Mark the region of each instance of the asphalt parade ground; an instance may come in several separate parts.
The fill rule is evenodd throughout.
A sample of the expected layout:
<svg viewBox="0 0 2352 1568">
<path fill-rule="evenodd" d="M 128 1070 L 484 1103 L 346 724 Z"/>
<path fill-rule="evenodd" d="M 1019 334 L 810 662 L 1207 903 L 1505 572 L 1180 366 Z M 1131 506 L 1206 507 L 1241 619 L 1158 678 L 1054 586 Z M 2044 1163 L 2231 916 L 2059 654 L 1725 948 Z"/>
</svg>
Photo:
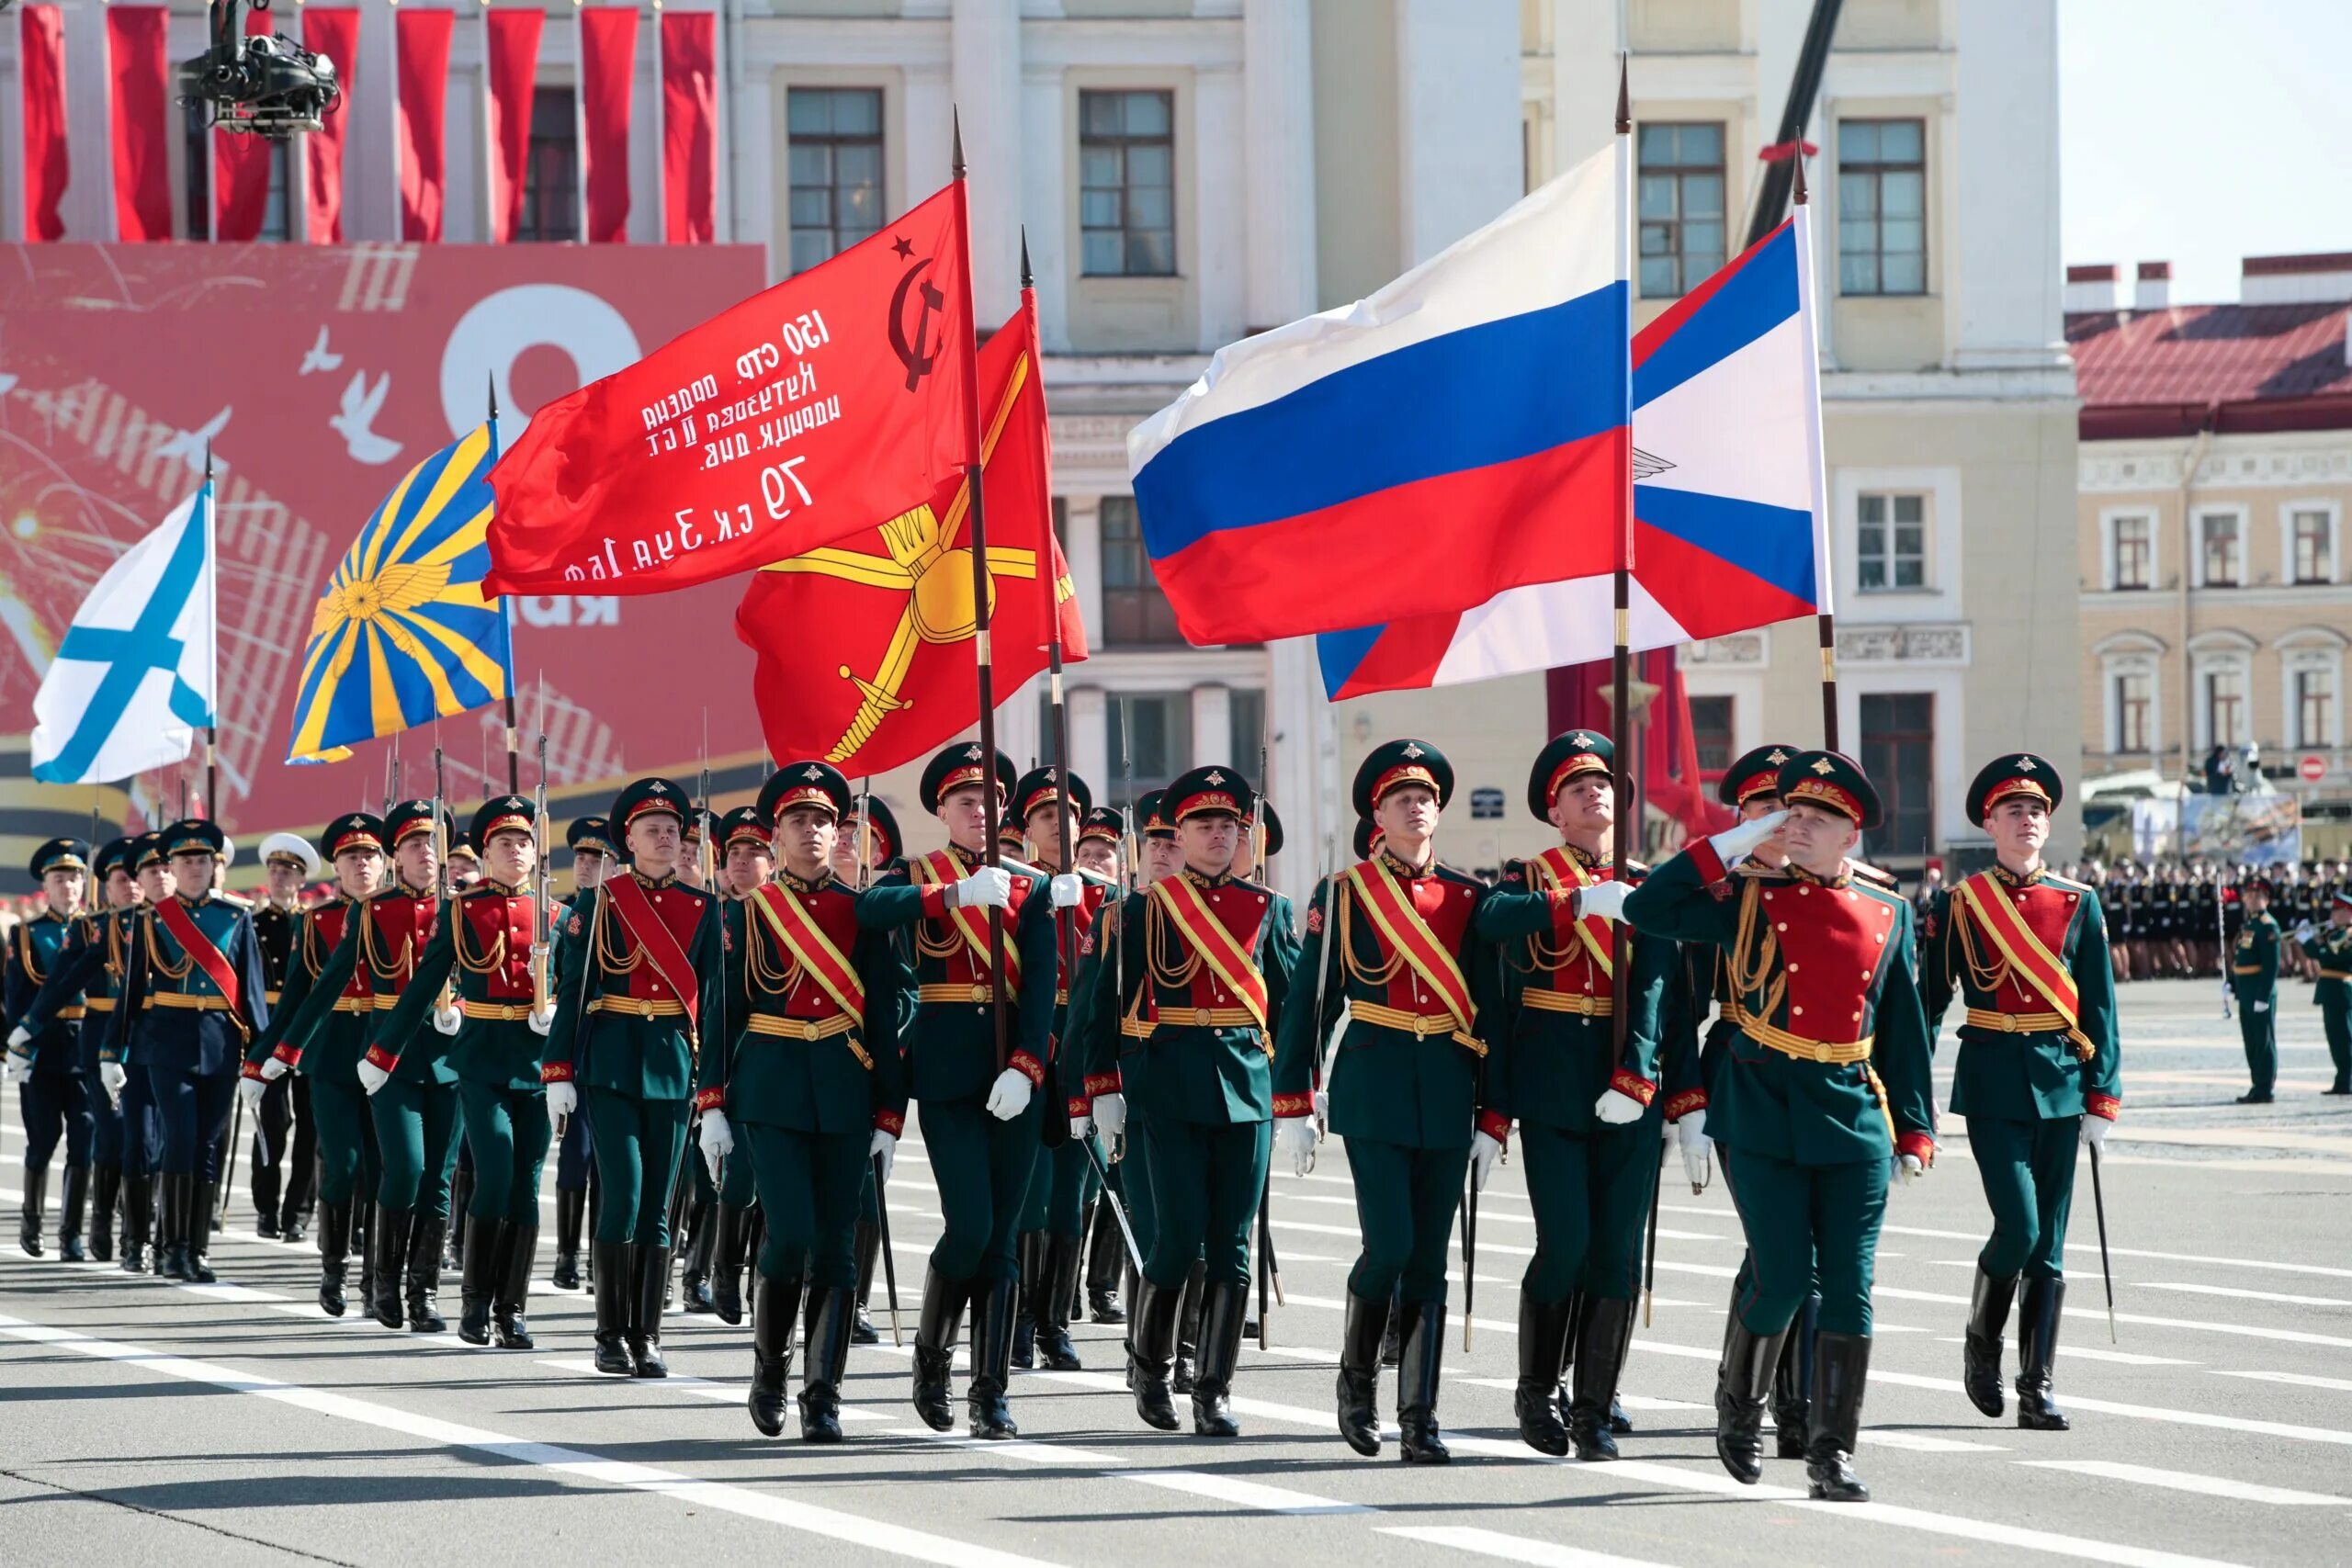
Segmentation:
<svg viewBox="0 0 2352 1568">
<path fill-rule="evenodd" d="M 2329 1563 L 2352 1560 L 2352 1100 L 2324 1099 L 2328 1060 L 2307 986 L 2281 988 L 2278 1102 L 2243 1108 L 2244 1060 L 2213 982 L 2155 982 L 2121 988 L 2126 1108 L 2104 1165 L 2117 1302 L 2110 1342 L 2086 1169 L 2078 1184 L 2056 1393 L 2075 1431 L 2030 1434 L 1976 1415 L 1958 1382 L 1970 1269 L 1988 1223 L 1962 1122 L 1949 1116 L 1937 1168 L 1892 1195 L 1877 1271 L 1875 1353 L 1858 1465 L 1876 1500 L 1856 1506 L 1806 1501 L 1802 1464 L 1768 1460 L 1762 1486 L 1736 1484 L 1713 1457 L 1712 1380 L 1740 1232 L 1720 1182 L 1695 1197 L 1672 1161 L 1660 1221 L 1654 1322 L 1637 1330 L 1623 1388 L 1634 1432 L 1613 1465 L 1548 1460 L 1520 1443 L 1511 1412 L 1518 1280 L 1534 1242 L 1520 1167 L 1500 1167 L 1481 1202 L 1471 1348 L 1462 1350 L 1463 1281 L 1454 1280 L 1442 1413 L 1455 1462 L 1429 1469 L 1351 1454 L 1335 1432 L 1331 1396 L 1344 1278 L 1358 1235 L 1342 1148 L 1329 1144 L 1312 1178 L 1275 1177 L 1273 1232 L 1288 1303 L 1271 1316 L 1272 1352 L 1245 1348 L 1233 1403 L 1245 1436 L 1221 1442 L 1143 1428 L 1121 1383 L 1118 1326 L 1077 1326 L 1085 1372 L 1015 1374 L 1016 1442 L 983 1443 L 924 1429 L 909 1404 L 910 1351 L 893 1349 L 878 1278 L 875 1313 L 885 1344 L 852 1351 L 842 1446 L 761 1438 L 743 1410 L 750 1329 L 673 1313 L 665 1323 L 668 1381 L 603 1379 L 589 1372 L 591 1298 L 547 1286 L 553 1204 L 530 1315 L 537 1349 L 501 1353 L 318 1312 L 315 1249 L 255 1239 L 241 1169 L 211 1286 L 174 1285 L 53 1257 L 31 1260 L 13 1246 L 22 1134 L 11 1111 L 0 1154 L 0 1563 L 412 1563 L 930 1562 L 971 1567 L 1332 1562 L 1419 1568 L 1861 1562 Z M 915 1117 L 888 1193 L 906 1333 L 939 1217 Z M 1393 1423 L 1394 1373 L 1379 1396 Z"/>
</svg>

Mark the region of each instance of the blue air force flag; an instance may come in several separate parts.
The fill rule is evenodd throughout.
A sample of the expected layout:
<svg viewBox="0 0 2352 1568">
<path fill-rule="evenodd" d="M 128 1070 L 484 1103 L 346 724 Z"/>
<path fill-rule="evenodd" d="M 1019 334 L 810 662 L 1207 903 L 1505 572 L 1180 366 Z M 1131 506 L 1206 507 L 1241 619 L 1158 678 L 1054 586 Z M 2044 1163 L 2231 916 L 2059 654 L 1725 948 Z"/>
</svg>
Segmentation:
<svg viewBox="0 0 2352 1568">
<path fill-rule="evenodd" d="M 111 565 L 76 612 L 34 700 L 30 755 L 33 777 L 52 784 L 112 782 L 187 759 L 197 729 L 216 723 L 214 702 L 216 621 L 211 490 L 209 482 Z"/>
</svg>

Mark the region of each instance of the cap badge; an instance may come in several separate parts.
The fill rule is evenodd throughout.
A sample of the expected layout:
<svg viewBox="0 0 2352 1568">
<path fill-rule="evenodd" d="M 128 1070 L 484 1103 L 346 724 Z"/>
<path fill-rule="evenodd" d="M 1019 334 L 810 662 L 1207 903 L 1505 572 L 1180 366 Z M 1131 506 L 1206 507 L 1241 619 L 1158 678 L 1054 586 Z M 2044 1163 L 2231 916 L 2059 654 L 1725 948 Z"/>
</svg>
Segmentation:
<svg viewBox="0 0 2352 1568">
<path fill-rule="evenodd" d="M 1812 766 L 1812 770 L 1818 775 L 1826 776 L 1835 771 L 1835 765 L 1826 758 L 1820 758 Z"/>
</svg>

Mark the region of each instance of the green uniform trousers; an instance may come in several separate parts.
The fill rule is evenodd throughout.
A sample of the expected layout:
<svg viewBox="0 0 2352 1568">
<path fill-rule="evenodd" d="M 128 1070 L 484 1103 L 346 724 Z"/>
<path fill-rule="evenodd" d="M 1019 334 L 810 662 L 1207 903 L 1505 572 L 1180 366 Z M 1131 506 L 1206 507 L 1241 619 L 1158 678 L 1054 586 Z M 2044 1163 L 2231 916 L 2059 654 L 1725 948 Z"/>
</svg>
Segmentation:
<svg viewBox="0 0 2352 1568">
<path fill-rule="evenodd" d="M 735 1128 L 737 1146 L 725 1169 L 729 1177 L 738 1164 L 751 1170 L 766 1224 L 756 1269 L 762 1278 L 786 1280 L 806 1276 L 812 1289 L 855 1287 L 854 1232 L 864 1190 L 869 1182 L 870 1130 L 830 1134 L 740 1122 Z"/>
<path fill-rule="evenodd" d="M 1083 1145 L 1075 1138 L 1056 1148 L 1041 1148 L 1023 1207 L 1019 1228 L 1022 1234 L 1040 1231 L 1074 1237 L 1082 1234 L 1084 1212 L 1099 1190 L 1099 1181 Z"/>
<path fill-rule="evenodd" d="M 1352 1137 L 1345 1140 L 1364 1247 L 1349 1276 L 1349 1288 L 1356 1296 L 1374 1301 L 1388 1299 L 1400 1289 L 1405 1303 L 1443 1303 L 1447 1298 L 1446 1265 L 1455 1213 L 1464 1199 L 1469 1148 L 1431 1149 Z"/>
<path fill-rule="evenodd" d="M 462 1111 L 462 1136 L 473 1164 L 474 1184 L 467 1213 L 473 1218 L 537 1227 L 539 1223 L 539 1188 L 546 1157 L 551 1140 L 551 1124 L 543 1090 L 518 1091 L 502 1086 L 460 1077 L 457 1090 Z"/>
<path fill-rule="evenodd" d="M 590 1122 L 601 1200 L 594 1237 L 599 1243 L 662 1247 L 669 1245 L 667 1208 L 684 1145 L 691 1103 L 685 1100 L 646 1100 L 616 1090 L 588 1087 L 582 1095 Z"/>
<path fill-rule="evenodd" d="M 1008 1122 L 988 1113 L 983 1097 L 925 1100 L 919 1104 L 920 1127 L 940 1197 L 944 1228 L 931 1255 L 931 1266 L 946 1280 L 1017 1279 L 1016 1240 L 1021 1212 L 1035 1166 L 1043 1098 L 1034 1095 L 1026 1110 Z M 770 1213 L 771 1231 L 781 1222 Z"/>
<path fill-rule="evenodd" d="M 1767 1337 L 1787 1327 L 1819 1282 L 1821 1331 L 1867 1337 L 1871 1333 L 1871 1290 L 1876 1246 L 1884 1213 L 1890 1162 L 1877 1159 L 1833 1165 L 1807 1166 L 1741 1149 L 1725 1167 L 1725 1176 L 1747 1240 L 1750 1278 L 1734 1300 L 1734 1309 L 1747 1330 Z"/>
<path fill-rule="evenodd" d="M 1148 1155 L 1156 1210 L 1156 1236 L 1145 1265 L 1146 1277 L 1163 1289 L 1182 1289 L 1196 1261 L 1204 1263 L 1206 1283 L 1249 1283 L 1251 1231 L 1267 1179 L 1272 1144 L 1272 1122 L 1205 1123 L 1164 1117 L 1155 1124 Z"/>
<path fill-rule="evenodd" d="M 2014 1121 L 1972 1116 L 1966 1119 L 1971 1145 L 1995 1226 L 1978 1261 L 1987 1274 L 2003 1279 L 2023 1274 L 2035 1279 L 2062 1278 L 2064 1248 L 2077 1162 L 2081 1117 Z"/>
<path fill-rule="evenodd" d="M 377 1191 L 379 1204 L 390 1209 L 414 1209 L 421 1215 L 444 1219 L 448 1217 L 451 1173 L 455 1163 L 459 1107 L 455 1085 L 392 1080 L 368 1097 L 368 1110 L 374 1124 L 382 1168 Z"/>
<path fill-rule="evenodd" d="M 360 1193 L 375 1191 L 380 1180 L 381 1169 L 376 1133 L 368 1099 L 356 1077 L 347 1071 L 334 1077 L 311 1077 L 311 1107 L 317 1126 L 320 1166 L 319 1199 L 322 1203 L 340 1204 L 353 1201 Z"/>
<path fill-rule="evenodd" d="M 2342 1093 L 2352 1089 L 2352 1005 L 2326 1005 L 2322 1008 L 2324 1029 L 2334 1068 L 2333 1091 Z"/>
<path fill-rule="evenodd" d="M 2250 1073 L 2253 1092 L 2267 1095 L 2274 1091 L 2278 1064 L 2276 1035 L 2276 1005 L 2275 997 L 2263 1010 L 2256 1012 L 2252 1002 L 2241 1001 L 2238 1007 L 2238 1019 L 2245 1054 Z"/>
<path fill-rule="evenodd" d="M 1537 1122 L 1521 1122 L 1520 1129 L 1528 1190 L 1536 1224 L 1536 1248 L 1523 1277 L 1522 1290 L 1538 1303 L 1560 1303 L 1580 1288 L 1591 1296 L 1631 1300 L 1637 1293 L 1643 1238 L 1662 1148 L 1661 1116 L 1654 1110 L 1633 1123 L 1617 1127 L 1597 1122 L 1589 1133 L 1579 1134 Z"/>
<path fill-rule="evenodd" d="M 1132 1103 L 1124 1132 L 1125 1152 L 1115 1170 L 1139 1258 L 1148 1260 L 1158 1235 L 1157 1204 L 1150 1171 L 1150 1141 L 1148 1122 L 1135 1113 Z"/>
</svg>

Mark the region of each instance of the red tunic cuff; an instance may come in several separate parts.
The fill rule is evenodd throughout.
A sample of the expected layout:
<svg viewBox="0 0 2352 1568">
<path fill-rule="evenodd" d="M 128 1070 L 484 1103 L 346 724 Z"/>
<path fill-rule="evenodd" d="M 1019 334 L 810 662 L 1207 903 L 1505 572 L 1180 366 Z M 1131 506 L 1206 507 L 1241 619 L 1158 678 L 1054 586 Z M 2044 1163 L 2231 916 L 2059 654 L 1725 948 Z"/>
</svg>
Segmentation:
<svg viewBox="0 0 2352 1568">
<path fill-rule="evenodd" d="M 719 1109 L 723 1115 L 726 1092 L 724 1086 L 717 1086 L 697 1090 L 695 1099 L 695 1109 L 698 1111 L 708 1111 L 714 1108 Z"/>
<path fill-rule="evenodd" d="M 1477 1130 L 1486 1134 L 1499 1144 L 1507 1143 L 1511 1122 L 1509 1117 L 1498 1111 L 1489 1110 L 1480 1111 L 1477 1118 Z"/>
<path fill-rule="evenodd" d="M 1026 1051 L 1021 1051 L 1013 1054 L 1008 1065 L 1030 1079 L 1033 1087 L 1042 1087 L 1045 1072 L 1044 1066 Z"/>
<path fill-rule="evenodd" d="M 1710 840 L 1701 840 L 1689 846 L 1687 852 L 1709 893 L 1719 900 L 1728 897 L 1731 891 L 1728 873 Z"/>
<path fill-rule="evenodd" d="M 1896 1140 L 1898 1154 L 1916 1156 L 1924 1168 L 1932 1168 L 1937 1145 L 1931 1134 L 1920 1132 L 1906 1132 L 1899 1134 Z"/>
<path fill-rule="evenodd" d="M 1091 1098 L 1103 1095 L 1123 1093 L 1123 1082 L 1120 1073 L 1115 1069 L 1108 1073 L 1088 1075 L 1083 1085 L 1086 1095 Z"/>
<path fill-rule="evenodd" d="M 2112 1122 L 2119 1117 L 2121 1103 L 2119 1098 L 2100 1093 L 2092 1093 L 2086 1096 L 2086 1113 Z"/>
<path fill-rule="evenodd" d="M 1068 1097 L 1066 1103 L 1066 1113 L 1072 1118 L 1091 1115 L 1091 1102 L 1088 1097 L 1080 1095 Z"/>
<path fill-rule="evenodd" d="M 1638 1076 L 1627 1068 L 1620 1067 L 1613 1072 L 1610 1085 L 1611 1089 L 1635 1100 L 1645 1107 L 1650 1106 L 1657 1093 L 1657 1085 Z"/>
<path fill-rule="evenodd" d="M 1278 1120 L 1298 1119 L 1310 1115 L 1313 1110 L 1312 1096 L 1308 1094 L 1275 1094 L 1272 1102 L 1272 1114 Z"/>
<path fill-rule="evenodd" d="M 260 1064 L 247 1060 L 243 1065 L 240 1074 L 240 1077 L 259 1080 L 263 1077 Z"/>
<path fill-rule="evenodd" d="M 888 1111 L 876 1111 L 874 1115 L 873 1123 L 876 1130 L 889 1134 L 894 1139 L 902 1135 L 904 1124 L 903 1114 Z"/>
<path fill-rule="evenodd" d="M 271 1052 L 274 1058 L 290 1067 L 299 1066 L 300 1054 L 288 1044 L 282 1043 Z"/>
<path fill-rule="evenodd" d="M 1694 1111 L 1705 1111 L 1709 1104 L 1704 1089 L 1693 1089 L 1682 1091 L 1669 1098 L 1665 1105 L 1664 1113 L 1668 1120 L 1679 1122 L 1685 1115 Z"/>
<path fill-rule="evenodd" d="M 922 912 L 927 918 L 936 919 L 944 919 L 948 912 L 946 898 L 946 884 L 926 884 L 920 889 Z"/>
<path fill-rule="evenodd" d="M 385 1051 L 381 1045 L 371 1045 L 365 1055 L 365 1060 L 387 1072 L 394 1071 L 400 1062 L 397 1056 Z"/>
<path fill-rule="evenodd" d="M 571 1081 L 574 1076 L 573 1066 L 569 1062 L 549 1062 L 542 1065 L 542 1085 Z"/>
</svg>

